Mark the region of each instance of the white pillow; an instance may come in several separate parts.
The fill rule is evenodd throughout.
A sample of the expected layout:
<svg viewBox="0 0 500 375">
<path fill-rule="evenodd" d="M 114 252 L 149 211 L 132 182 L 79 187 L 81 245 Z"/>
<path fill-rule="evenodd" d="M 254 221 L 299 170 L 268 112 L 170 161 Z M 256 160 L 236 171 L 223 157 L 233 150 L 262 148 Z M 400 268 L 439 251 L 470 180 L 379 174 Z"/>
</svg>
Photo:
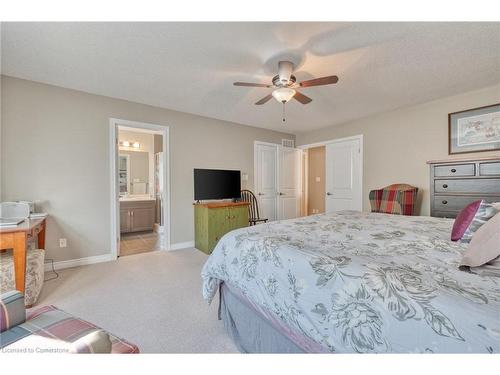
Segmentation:
<svg viewBox="0 0 500 375">
<path fill-rule="evenodd" d="M 465 251 L 460 264 L 463 266 L 476 267 L 482 266 L 497 259 L 500 255 L 500 213 L 498 213 L 476 230 L 468 247 Z"/>
</svg>

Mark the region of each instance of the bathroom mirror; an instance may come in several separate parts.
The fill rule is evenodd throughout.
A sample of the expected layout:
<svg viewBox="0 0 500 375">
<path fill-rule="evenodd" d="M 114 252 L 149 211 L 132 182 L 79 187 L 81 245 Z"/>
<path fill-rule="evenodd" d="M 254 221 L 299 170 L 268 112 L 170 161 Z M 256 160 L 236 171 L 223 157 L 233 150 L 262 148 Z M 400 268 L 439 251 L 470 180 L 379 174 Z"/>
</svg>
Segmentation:
<svg viewBox="0 0 500 375">
<path fill-rule="evenodd" d="M 149 194 L 149 152 L 133 151 L 120 151 L 119 158 L 119 177 L 120 195 L 138 195 Z"/>
</svg>

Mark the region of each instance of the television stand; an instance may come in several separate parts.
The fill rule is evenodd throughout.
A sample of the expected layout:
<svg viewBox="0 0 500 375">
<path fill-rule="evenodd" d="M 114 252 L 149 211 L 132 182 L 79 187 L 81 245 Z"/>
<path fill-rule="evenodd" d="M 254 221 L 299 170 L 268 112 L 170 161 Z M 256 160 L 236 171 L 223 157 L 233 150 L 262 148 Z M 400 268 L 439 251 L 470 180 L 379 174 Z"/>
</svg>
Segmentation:
<svg viewBox="0 0 500 375">
<path fill-rule="evenodd" d="M 248 209 L 249 203 L 245 202 L 219 201 L 213 201 L 211 202 L 194 204 L 195 228 L 195 247 L 199 250 L 211 255 L 211 253 L 222 236 L 232 230 L 248 226 Z"/>
</svg>

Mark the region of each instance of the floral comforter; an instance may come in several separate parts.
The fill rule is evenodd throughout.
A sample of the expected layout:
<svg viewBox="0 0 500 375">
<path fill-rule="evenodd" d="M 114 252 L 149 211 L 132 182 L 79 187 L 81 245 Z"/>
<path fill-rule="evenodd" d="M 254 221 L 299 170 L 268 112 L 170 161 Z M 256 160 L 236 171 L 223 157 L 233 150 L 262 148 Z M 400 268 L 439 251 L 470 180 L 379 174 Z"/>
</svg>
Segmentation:
<svg viewBox="0 0 500 375">
<path fill-rule="evenodd" d="M 402 216 L 346 211 L 342 213 L 319 215 L 259 225 L 232 231 L 221 239 L 202 270 L 204 298 L 210 302 L 215 296 L 221 281 L 237 288 L 253 303 L 264 308 L 287 326 L 318 343 L 331 352 L 347 353 L 351 352 L 374 353 L 397 352 L 451 352 L 500 353 L 500 277 L 485 277 L 458 270 L 459 261 L 466 245 L 449 241 L 452 220 L 439 218 Z"/>
</svg>

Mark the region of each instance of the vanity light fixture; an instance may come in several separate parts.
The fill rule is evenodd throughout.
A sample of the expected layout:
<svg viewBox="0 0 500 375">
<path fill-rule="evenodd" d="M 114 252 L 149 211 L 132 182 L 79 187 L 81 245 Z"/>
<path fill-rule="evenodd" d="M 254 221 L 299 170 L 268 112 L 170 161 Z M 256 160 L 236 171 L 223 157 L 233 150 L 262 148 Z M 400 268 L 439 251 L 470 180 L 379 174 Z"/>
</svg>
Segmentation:
<svg viewBox="0 0 500 375">
<path fill-rule="evenodd" d="M 130 142 L 132 141 L 120 141 L 120 146 L 125 147 L 141 148 L 140 147 L 140 143 L 136 141 Z"/>
</svg>

